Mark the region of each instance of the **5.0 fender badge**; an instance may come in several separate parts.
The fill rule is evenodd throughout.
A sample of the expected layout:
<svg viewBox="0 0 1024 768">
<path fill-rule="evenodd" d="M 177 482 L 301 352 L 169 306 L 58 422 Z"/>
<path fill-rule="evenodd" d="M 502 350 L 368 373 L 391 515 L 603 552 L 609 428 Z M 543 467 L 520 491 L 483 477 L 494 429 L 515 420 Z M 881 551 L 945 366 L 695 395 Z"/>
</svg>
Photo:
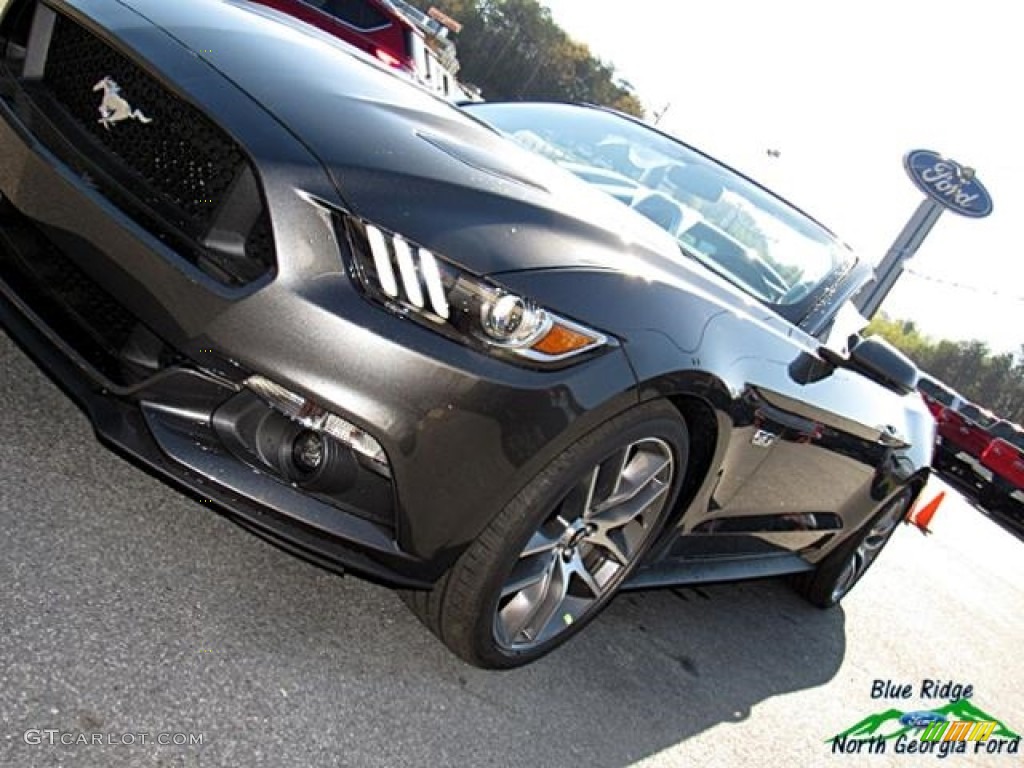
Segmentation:
<svg viewBox="0 0 1024 768">
<path fill-rule="evenodd" d="M 148 117 L 139 109 L 133 109 L 127 100 L 121 95 L 121 88 L 110 76 L 106 76 L 93 86 L 93 91 L 103 91 L 103 97 L 98 110 L 102 117 L 97 121 L 109 131 L 112 125 L 125 120 L 134 119 L 144 124 L 152 123 L 152 119 Z"/>
</svg>

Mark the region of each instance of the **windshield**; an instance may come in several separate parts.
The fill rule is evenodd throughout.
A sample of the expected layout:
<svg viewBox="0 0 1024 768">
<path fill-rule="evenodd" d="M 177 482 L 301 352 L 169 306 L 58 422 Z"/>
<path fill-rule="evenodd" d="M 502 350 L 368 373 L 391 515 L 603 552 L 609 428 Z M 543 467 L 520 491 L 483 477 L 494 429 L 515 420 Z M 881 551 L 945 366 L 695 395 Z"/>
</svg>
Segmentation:
<svg viewBox="0 0 1024 768">
<path fill-rule="evenodd" d="M 986 430 L 995 423 L 995 419 L 987 415 L 976 406 L 971 404 L 966 404 L 959 409 L 960 413 L 966 418 Z"/>
<path fill-rule="evenodd" d="M 988 432 L 994 437 L 1007 439 L 1015 435 L 1015 431 L 1011 423 L 1004 421 L 1000 421 L 993 426 Z"/>
<path fill-rule="evenodd" d="M 694 150 L 642 124 L 603 110 L 559 104 L 481 104 L 470 107 L 472 112 L 525 147 L 552 160 L 641 214 L 675 237 L 681 250 L 766 304 L 780 306 L 798 304 L 852 263 L 851 254 L 823 226 L 752 182 Z"/>
<path fill-rule="evenodd" d="M 1024 432 L 1009 421 L 1002 420 L 995 424 L 989 431 L 990 435 L 996 438 L 1001 438 L 1019 447 L 1024 448 Z"/>
<path fill-rule="evenodd" d="M 926 378 L 921 378 L 918 385 L 919 390 L 935 400 L 948 407 L 952 406 L 954 398 L 953 392 Z"/>
</svg>

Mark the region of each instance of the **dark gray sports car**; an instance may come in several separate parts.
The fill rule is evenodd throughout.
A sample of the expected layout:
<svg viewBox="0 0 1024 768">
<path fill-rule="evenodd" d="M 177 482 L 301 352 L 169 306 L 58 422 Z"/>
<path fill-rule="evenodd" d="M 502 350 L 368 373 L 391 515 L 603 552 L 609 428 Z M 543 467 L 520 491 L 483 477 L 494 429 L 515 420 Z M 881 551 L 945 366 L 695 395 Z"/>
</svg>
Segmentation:
<svg viewBox="0 0 1024 768">
<path fill-rule="evenodd" d="M 871 274 L 824 226 L 743 176 L 642 123 L 601 109 L 564 105 L 482 104 L 460 110 L 407 83 L 347 46 L 270 10 L 227 0 L 0 0 L 0 319 L 10 335 L 86 410 L 102 440 L 186 491 L 210 500 L 245 527 L 324 566 L 359 573 L 402 588 L 411 607 L 452 650 L 476 665 L 507 668 L 538 658 L 583 628 L 618 590 L 791 573 L 813 603 L 836 604 L 869 566 L 925 483 L 934 427 L 916 392 L 914 366 L 878 340 L 860 338 L 847 301 Z"/>
</svg>

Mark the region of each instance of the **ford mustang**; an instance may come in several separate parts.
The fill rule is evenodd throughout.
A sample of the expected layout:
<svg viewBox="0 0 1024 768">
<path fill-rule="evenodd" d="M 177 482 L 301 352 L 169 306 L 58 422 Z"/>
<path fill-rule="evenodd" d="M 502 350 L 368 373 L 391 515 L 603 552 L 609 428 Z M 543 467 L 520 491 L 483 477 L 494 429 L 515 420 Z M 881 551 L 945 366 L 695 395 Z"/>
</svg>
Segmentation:
<svg viewBox="0 0 1024 768">
<path fill-rule="evenodd" d="M 538 658 L 582 630 L 618 591 L 785 574 L 817 606 L 836 605 L 871 565 L 926 482 L 935 428 L 916 392 L 917 369 L 882 341 L 863 337 L 849 300 L 872 273 L 824 225 L 732 169 L 640 121 L 599 108 L 548 104 L 482 104 L 460 109 L 408 83 L 342 42 L 252 3 L 213 0 L 0 0 L 0 319 L 7 331 L 85 410 L 103 442 L 254 532 L 322 566 L 363 575 L 399 588 L 414 612 L 459 656 L 480 667 L 513 667 Z M 260 574 L 260 589 L 272 588 L 274 574 Z"/>
</svg>

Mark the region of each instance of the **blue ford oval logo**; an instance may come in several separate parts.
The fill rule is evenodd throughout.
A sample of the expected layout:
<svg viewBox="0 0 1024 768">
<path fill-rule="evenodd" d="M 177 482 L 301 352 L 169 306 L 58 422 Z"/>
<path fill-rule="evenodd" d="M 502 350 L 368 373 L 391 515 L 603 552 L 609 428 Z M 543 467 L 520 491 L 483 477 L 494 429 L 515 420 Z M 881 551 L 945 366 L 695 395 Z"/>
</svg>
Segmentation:
<svg viewBox="0 0 1024 768">
<path fill-rule="evenodd" d="M 975 176 L 974 171 L 961 165 L 930 150 L 915 150 L 908 153 L 903 161 L 908 174 L 918 188 L 932 199 L 958 214 L 975 218 L 983 218 L 993 211 L 993 202 L 987 190 Z"/>
</svg>

